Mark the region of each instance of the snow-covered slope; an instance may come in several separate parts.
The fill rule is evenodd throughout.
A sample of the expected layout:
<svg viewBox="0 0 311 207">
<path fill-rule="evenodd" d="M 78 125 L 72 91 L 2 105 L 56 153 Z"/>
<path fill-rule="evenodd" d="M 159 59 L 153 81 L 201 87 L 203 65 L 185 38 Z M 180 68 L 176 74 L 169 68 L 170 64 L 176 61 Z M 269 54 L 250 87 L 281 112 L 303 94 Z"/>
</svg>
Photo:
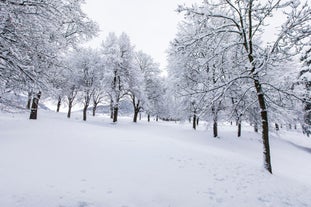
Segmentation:
<svg viewBox="0 0 311 207">
<path fill-rule="evenodd" d="M 30 121 L 27 114 L 0 114 L 0 207 L 191 207 L 234 206 L 243 207 L 287 206 L 304 207 L 311 206 L 311 140 L 294 131 L 282 131 L 278 134 L 273 134 L 271 138 L 272 162 L 274 175 L 268 174 L 262 167 L 262 147 L 259 134 L 253 133 L 250 127 L 245 126 L 242 138 L 236 139 L 235 128 L 224 124 L 220 128 L 220 139 L 211 138 L 211 131 L 202 126 L 200 130 L 194 132 L 189 125 L 170 122 L 148 122 L 142 121 L 136 124 L 132 123 L 130 118 L 122 118 L 117 125 L 111 123 L 108 117 L 90 117 L 88 122 L 81 122 L 80 114 L 74 114 L 72 119 L 68 120 L 64 114 L 39 111 L 39 121 Z"/>
</svg>

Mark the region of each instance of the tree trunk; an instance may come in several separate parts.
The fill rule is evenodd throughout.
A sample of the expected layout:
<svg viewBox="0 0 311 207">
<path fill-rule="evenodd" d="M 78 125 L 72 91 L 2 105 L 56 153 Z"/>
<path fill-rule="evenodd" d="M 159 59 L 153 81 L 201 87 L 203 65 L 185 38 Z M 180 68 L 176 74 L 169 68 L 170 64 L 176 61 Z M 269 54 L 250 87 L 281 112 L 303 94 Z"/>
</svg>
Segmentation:
<svg viewBox="0 0 311 207">
<path fill-rule="evenodd" d="M 268 117 L 265 99 L 264 96 L 262 89 L 262 87 L 258 79 L 256 79 L 255 78 L 254 83 L 256 90 L 259 104 L 261 111 L 262 131 L 263 148 L 264 160 L 264 165 L 265 169 L 269 171 L 272 175 L 272 170 L 270 153 L 269 136 L 269 130 Z"/>
<path fill-rule="evenodd" d="M 28 92 L 28 99 L 26 107 L 28 109 L 30 109 L 31 105 L 32 97 L 32 92 Z"/>
<path fill-rule="evenodd" d="M 70 118 L 71 116 L 71 112 L 73 100 L 69 100 L 68 109 L 67 118 Z"/>
<path fill-rule="evenodd" d="M 214 123 L 213 124 L 213 134 L 214 138 L 218 137 L 218 122 L 217 124 L 218 118 L 218 109 L 215 109 L 215 106 L 212 107 L 213 119 Z"/>
<path fill-rule="evenodd" d="M 156 120 L 158 123 L 159 118 L 157 114 L 156 116 Z"/>
<path fill-rule="evenodd" d="M 197 127 L 199 124 L 199 117 L 197 117 Z"/>
<path fill-rule="evenodd" d="M 150 122 L 150 114 L 148 114 L 148 122 Z"/>
<path fill-rule="evenodd" d="M 114 123 L 117 122 L 118 116 L 118 106 L 114 106 L 113 109 L 113 121 Z"/>
<path fill-rule="evenodd" d="M 113 102 L 111 99 L 110 106 L 110 118 L 113 119 L 114 117 L 114 113 Z"/>
<path fill-rule="evenodd" d="M 36 120 L 37 119 L 37 115 L 39 100 L 41 96 L 41 91 L 39 91 L 33 98 L 32 102 L 30 115 L 30 119 Z"/>
<path fill-rule="evenodd" d="M 214 120 L 213 127 L 213 135 L 215 139 L 218 135 L 218 132 L 217 125 L 218 127 L 217 120 Z"/>
<path fill-rule="evenodd" d="M 87 119 L 87 113 L 88 105 L 84 105 L 83 112 L 83 121 L 86 121 Z"/>
<path fill-rule="evenodd" d="M 94 102 L 93 107 L 93 113 L 92 113 L 94 117 L 96 115 L 96 111 L 98 103 L 96 102 Z"/>
<path fill-rule="evenodd" d="M 196 126 L 197 120 L 196 119 L 196 115 L 194 113 L 193 118 L 193 129 L 196 130 Z"/>
<path fill-rule="evenodd" d="M 135 108 L 134 110 L 134 114 L 133 121 L 134 122 L 136 123 L 137 121 L 139 110 Z"/>
<path fill-rule="evenodd" d="M 57 108 L 56 112 L 59 112 L 60 111 L 61 101 L 61 97 L 59 95 L 58 99 Z"/>
<path fill-rule="evenodd" d="M 241 137 L 241 121 L 239 121 L 238 124 L 238 135 L 236 136 Z"/>
<path fill-rule="evenodd" d="M 275 124 L 275 130 L 278 131 L 279 131 L 279 126 L 276 122 Z"/>
</svg>

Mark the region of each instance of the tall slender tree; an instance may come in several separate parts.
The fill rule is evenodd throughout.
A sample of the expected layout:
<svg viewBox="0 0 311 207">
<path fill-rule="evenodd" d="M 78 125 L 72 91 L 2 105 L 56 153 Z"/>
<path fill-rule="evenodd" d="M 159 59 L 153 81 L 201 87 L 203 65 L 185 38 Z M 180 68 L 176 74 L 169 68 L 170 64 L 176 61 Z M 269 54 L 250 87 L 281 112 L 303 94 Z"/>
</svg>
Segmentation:
<svg viewBox="0 0 311 207">
<path fill-rule="evenodd" d="M 206 57 L 211 59 L 221 56 L 229 51 L 241 51 L 240 61 L 244 61 L 244 66 L 239 68 L 239 72 L 231 75 L 231 79 L 220 85 L 208 90 L 213 91 L 222 87 L 227 88 L 231 86 L 236 80 L 247 79 L 252 82 L 252 90 L 256 93 L 258 106 L 260 110 L 262 133 L 264 161 L 264 166 L 266 170 L 272 173 L 269 139 L 268 104 L 265 87 L 273 89 L 277 92 L 283 91 L 267 81 L 269 77 L 267 75 L 277 68 L 273 66 L 279 62 L 283 62 L 299 52 L 306 42 L 310 41 L 310 18 L 311 8 L 306 4 L 300 4 L 300 2 L 273 0 L 262 3 L 254 0 L 247 1 L 241 0 L 234 1 L 228 0 L 219 0 L 217 1 L 204 1 L 202 6 L 193 5 L 192 7 L 188 7 L 180 6 L 178 10 L 185 13 L 186 17 L 189 21 L 185 23 L 191 26 L 195 32 L 187 36 L 183 39 L 183 44 L 178 44 L 177 49 L 191 47 L 204 39 L 212 39 L 226 37 L 215 43 L 220 46 L 212 56 Z M 285 16 L 286 21 L 282 24 L 280 33 L 276 36 L 275 40 L 265 45 L 261 44 L 260 38 L 265 28 L 265 23 L 276 11 L 281 9 L 286 10 Z M 217 66 L 216 70 L 223 68 Z M 226 42 L 229 37 L 231 42 Z M 242 90 L 249 90 L 243 87 Z"/>
</svg>

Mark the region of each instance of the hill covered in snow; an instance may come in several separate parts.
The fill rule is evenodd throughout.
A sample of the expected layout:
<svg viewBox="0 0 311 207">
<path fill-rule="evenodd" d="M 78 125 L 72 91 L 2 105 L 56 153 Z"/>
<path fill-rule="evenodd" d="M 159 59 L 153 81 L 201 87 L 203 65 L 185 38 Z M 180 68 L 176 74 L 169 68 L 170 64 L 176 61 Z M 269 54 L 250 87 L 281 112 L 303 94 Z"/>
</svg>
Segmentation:
<svg viewBox="0 0 311 207">
<path fill-rule="evenodd" d="M 290 131 L 282 130 L 277 134 L 271 134 L 271 145 L 273 176 L 266 172 L 262 166 L 262 145 L 259 134 L 254 133 L 249 125 L 244 125 L 241 139 L 236 138 L 235 127 L 223 123 L 219 129 L 219 139 L 212 138 L 212 131 L 202 123 L 197 131 L 192 130 L 188 123 L 162 122 L 147 122 L 143 120 L 135 124 L 131 122 L 131 118 L 122 117 L 117 124 L 113 124 L 107 116 L 92 117 L 86 122 L 81 121 L 81 114 L 73 114 L 72 119 L 67 119 L 65 114 L 40 110 L 39 119 L 35 121 L 28 120 L 28 114 L 11 114 L 0 112 L 0 206 L 7 207 L 189 207 L 235 206 L 244 207 L 286 206 L 305 207 L 311 206 L 311 140 L 294 130 Z"/>
</svg>

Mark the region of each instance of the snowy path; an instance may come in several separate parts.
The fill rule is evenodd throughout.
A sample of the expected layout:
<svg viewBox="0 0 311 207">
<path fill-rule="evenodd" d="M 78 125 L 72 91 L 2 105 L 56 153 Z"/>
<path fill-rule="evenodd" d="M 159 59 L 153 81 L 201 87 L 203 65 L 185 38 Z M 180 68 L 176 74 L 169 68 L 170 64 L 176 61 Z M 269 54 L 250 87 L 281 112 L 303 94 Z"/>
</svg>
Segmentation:
<svg viewBox="0 0 311 207">
<path fill-rule="evenodd" d="M 241 141 L 230 137 L 233 131 L 224 131 L 221 139 L 213 139 L 209 137 L 210 132 L 203 130 L 195 132 L 187 126 L 171 123 L 144 123 L 132 124 L 127 118 L 123 120 L 117 125 L 110 124 L 108 119 L 96 118 L 86 123 L 73 119 L 69 120 L 65 119 L 63 114 L 56 114 L 43 111 L 39 121 L 30 121 L 22 115 L 11 116 L 0 114 L 0 206 L 7 207 L 165 207 L 188 207 L 237 206 L 241 207 L 288 206 L 306 207 L 311 206 L 311 182 L 310 173 L 311 154 L 296 147 L 283 140 L 276 138 L 272 141 L 275 175 L 271 176 L 262 169 L 261 162 L 261 145 L 258 141 L 258 135 L 254 134 L 249 130 L 244 133 Z"/>
</svg>

